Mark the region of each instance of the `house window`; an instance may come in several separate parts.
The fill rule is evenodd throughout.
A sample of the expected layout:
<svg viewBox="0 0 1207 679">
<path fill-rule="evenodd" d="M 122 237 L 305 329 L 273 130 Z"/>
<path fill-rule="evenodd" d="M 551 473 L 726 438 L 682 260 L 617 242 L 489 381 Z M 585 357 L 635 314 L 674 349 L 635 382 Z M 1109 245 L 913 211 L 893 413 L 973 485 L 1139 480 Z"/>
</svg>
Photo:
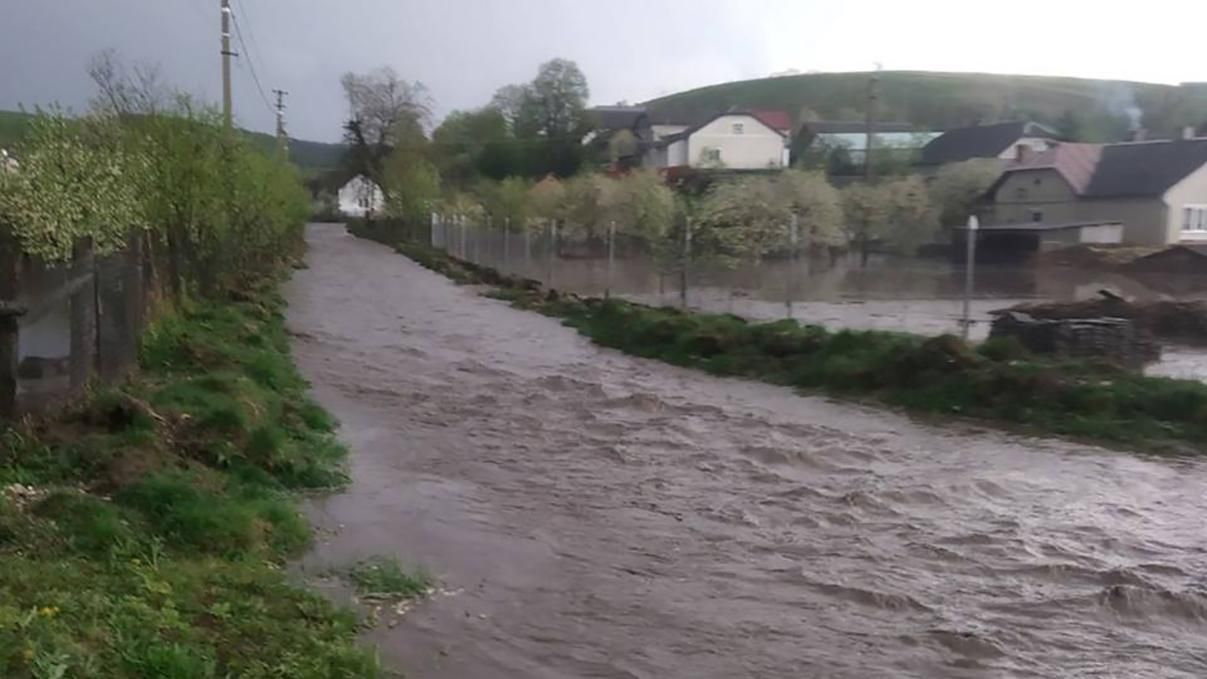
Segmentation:
<svg viewBox="0 0 1207 679">
<path fill-rule="evenodd" d="M 1027 200 L 1027 189 L 1024 187 L 1018 187 L 1015 192 L 1015 198 L 1021 202 Z"/>
<path fill-rule="evenodd" d="M 1044 216 L 1042 210 L 1031 210 L 1031 221 L 1035 223 L 1042 223 Z"/>
<path fill-rule="evenodd" d="M 721 150 L 718 148 L 705 148 L 702 153 L 702 158 L 704 162 L 716 163 L 721 161 Z"/>
<path fill-rule="evenodd" d="M 1037 177 L 1036 177 L 1033 182 L 1036 187 L 1037 187 L 1041 186 L 1042 182 L 1041 178 Z"/>
<path fill-rule="evenodd" d="M 1186 205 L 1183 209 L 1183 217 L 1182 232 L 1207 232 L 1207 205 Z"/>
<path fill-rule="evenodd" d="M 732 123 L 732 131 L 734 135 L 742 135 L 744 132 L 744 123 Z"/>
</svg>

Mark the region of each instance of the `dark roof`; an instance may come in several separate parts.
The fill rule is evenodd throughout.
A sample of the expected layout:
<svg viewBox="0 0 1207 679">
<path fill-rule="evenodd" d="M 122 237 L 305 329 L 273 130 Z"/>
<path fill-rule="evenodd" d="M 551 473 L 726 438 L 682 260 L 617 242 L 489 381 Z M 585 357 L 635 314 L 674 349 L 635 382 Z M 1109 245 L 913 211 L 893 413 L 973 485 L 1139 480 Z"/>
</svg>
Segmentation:
<svg viewBox="0 0 1207 679">
<path fill-rule="evenodd" d="M 1044 126 L 1028 122 L 1008 122 L 998 124 L 967 127 L 949 130 L 931 141 L 922 149 L 920 163 L 924 165 L 937 165 L 968 160 L 974 158 L 990 158 L 997 157 L 1019 139 L 1026 136 L 1033 136 L 1054 138 L 1057 134 Z"/>
<path fill-rule="evenodd" d="M 785 137 L 787 136 L 786 130 L 777 129 L 769 124 L 755 113 L 750 111 L 742 110 L 731 110 L 717 113 L 709 117 L 681 132 L 665 137 L 659 141 L 659 145 L 665 145 L 689 137 L 700 129 L 723 116 L 732 115 L 737 115 L 748 116 L 754 119 L 769 129 Z"/>
<path fill-rule="evenodd" d="M 867 132 L 867 121 L 813 121 L 802 123 L 801 127 L 806 128 L 815 134 L 838 134 Z M 882 133 L 897 132 L 909 132 L 914 131 L 914 125 L 904 122 L 875 122 L 873 126 L 873 131 Z"/>
<path fill-rule="evenodd" d="M 643 107 L 609 106 L 598 106 L 587 110 L 595 126 L 599 129 L 613 130 L 628 129 L 634 129 L 641 125 L 644 119 L 648 120 L 647 110 Z"/>
<path fill-rule="evenodd" d="M 1087 197 L 1107 198 L 1160 196 L 1185 177 L 1207 163 L 1207 139 L 1142 142 L 1104 145 L 1096 170 L 1083 195 Z"/>
</svg>

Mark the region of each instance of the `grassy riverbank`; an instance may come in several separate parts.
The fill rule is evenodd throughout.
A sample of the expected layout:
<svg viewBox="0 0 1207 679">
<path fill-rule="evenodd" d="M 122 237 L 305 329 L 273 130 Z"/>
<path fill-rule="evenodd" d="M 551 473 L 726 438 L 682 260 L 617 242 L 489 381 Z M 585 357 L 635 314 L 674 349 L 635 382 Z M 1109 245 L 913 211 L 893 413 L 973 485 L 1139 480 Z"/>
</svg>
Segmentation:
<svg viewBox="0 0 1207 679">
<path fill-rule="evenodd" d="M 284 303 L 271 284 L 220 303 L 198 304 L 160 321 L 145 335 L 140 375 L 124 386 L 94 394 L 86 402 L 53 419 L 29 421 L 0 435 L 0 676 L 16 678 L 107 677 L 207 678 L 212 677 L 375 677 L 380 673 L 374 656 L 356 643 L 357 618 L 287 581 L 281 565 L 310 542 L 310 529 L 296 508 L 296 492 L 338 486 L 344 479 L 340 465 L 344 452 L 332 434 L 333 421 L 305 395 L 306 385 L 291 363 L 282 313 Z"/>
<path fill-rule="evenodd" d="M 482 283 L 498 286 L 491 295 L 510 300 L 514 305 L 560 318 L 597 343 L 635 355 L 702 369 L 717 375 L 746 377 L 857 400 L 883 403 L 921 414 L 975 418 L 1031 433 L 1059 435 L 1115 446 L 1166 452 L 1199 453 L 1207 449 L 1207 385 L 1194 381 L 1146 377 L 1103 362 L 1062 360 L 1031 355 L 1015 342 L 989 341 L 974 348 L 953 336 L 930 337 L 879 331 L 834 331 L 789 320 L 755 324 L 735 316 L 686 312 L 671 308 L 657 308 L 616 300 L 584 299 L 545 291 L 534 285 L 454 258 L 426 246 L 394 242 L 395 249 L 423 265 L 463 283 Z M 389 239 L 354 228 L 361 235 Z"/>
</svg>

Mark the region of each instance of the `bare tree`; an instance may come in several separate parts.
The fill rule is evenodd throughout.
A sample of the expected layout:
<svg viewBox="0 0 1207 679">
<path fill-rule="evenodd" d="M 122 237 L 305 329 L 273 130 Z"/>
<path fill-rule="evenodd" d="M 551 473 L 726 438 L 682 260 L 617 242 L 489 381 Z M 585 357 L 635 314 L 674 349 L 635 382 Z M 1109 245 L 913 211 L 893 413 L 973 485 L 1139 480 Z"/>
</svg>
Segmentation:
<svg viewBox="0 0 1207 679">
<path fill-rule="evenodd" d="M 128 69 L 116 50 L 107 49 L 93 56 L 88 68 L 88 74 L 97 86 L 98 94 L 90 101 L 94 109 L 117 115 L 154 114 L 168 107 L 174 96 L 173 91 L 162 80 L 159 65 L 138 62 Z"/>
<path fill-rule="evenodd" d="M 424 130 L 431 118 L 431 101 L 427 89 L 422 83 L 402 80 L 392 68 L 384 67 L 366 74 L 346 73 L 340 80 L 349 104 L 349 117 L 345 125 L 345 138 L 350 147 L 350 162 L 354 171 L 367 176 L 380 186 L 384 184 L 385 162 L 395 148 L 404 143 L 414 143 L 425 139 Z"/>
</svg>

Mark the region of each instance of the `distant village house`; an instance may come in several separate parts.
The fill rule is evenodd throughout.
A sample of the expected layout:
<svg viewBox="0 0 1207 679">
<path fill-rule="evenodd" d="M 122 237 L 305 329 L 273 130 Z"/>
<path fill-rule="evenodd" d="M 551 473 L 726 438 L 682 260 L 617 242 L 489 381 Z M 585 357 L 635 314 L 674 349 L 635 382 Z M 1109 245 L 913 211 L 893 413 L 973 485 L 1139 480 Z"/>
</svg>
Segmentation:
<svg viewBox="0 0 1207 679">
<path fill-rule="evenodd" d="M 1095 222 L 1116 222 L 1122 225 L 1121 241 L 1128 244 L 1159 247 L 1177 243 L 1207 243 L 1207 138 L 1193 138 L 1193 130 L 1187 130 L 1183 139 L 1097 145 L 1064 143 L 1040 154 L 1026 155 L 1009 166 L 988 193 L 991 223 L 998 225 L 1052 225 Z"/>
<path fill-rule="evenodd" d="M 1028 153 L 1041 153 L 1055 146 L 1059 140 L 1059 135 L 1051 128 L 1032 122 L 1008 122 L 951 129 L 935 137 L 922 148 L 918 164 L 925 168 L 936 169 L 942 165 L 980 158 L 996 158 L 1006 162 L 1013 161 Z"/>
<path fill-rule="evenodd" d="M 370 179 L 362 175 L 353 178 L 343 185 L 338 192 L 338 208 L 340 213 L 347 217 L 361 218 L 382 211 L 385 203 L 384 195 L 380 187 Z"/>
</svg>

